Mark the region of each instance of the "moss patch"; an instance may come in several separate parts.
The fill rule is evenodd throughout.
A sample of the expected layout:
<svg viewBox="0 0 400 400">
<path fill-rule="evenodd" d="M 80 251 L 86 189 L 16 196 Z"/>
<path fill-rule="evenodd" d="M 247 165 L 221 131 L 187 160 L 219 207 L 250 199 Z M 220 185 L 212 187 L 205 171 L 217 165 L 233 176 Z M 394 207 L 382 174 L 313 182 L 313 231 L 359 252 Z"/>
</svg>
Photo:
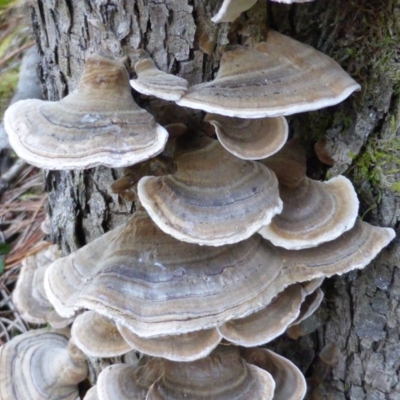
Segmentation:
<svg viewBox="0 0 400 400">
<path fill-rule="evenodd" d="M 370 137 L 363 150 L 357 157 L 349 155 L 354 157 L 353 172 L 354 179 L 358 184 L 367 181 L 373 187 L 379 190 L 383 190 L 387 189 L 400 194 L 400 183 L 398 180 L 400 173 L 400 137 L 397 136 L 398 125 L 400 121 L 393 115 L 390 120 L 384 125 L 383 134 L 378 137 Z"/>
</svg>

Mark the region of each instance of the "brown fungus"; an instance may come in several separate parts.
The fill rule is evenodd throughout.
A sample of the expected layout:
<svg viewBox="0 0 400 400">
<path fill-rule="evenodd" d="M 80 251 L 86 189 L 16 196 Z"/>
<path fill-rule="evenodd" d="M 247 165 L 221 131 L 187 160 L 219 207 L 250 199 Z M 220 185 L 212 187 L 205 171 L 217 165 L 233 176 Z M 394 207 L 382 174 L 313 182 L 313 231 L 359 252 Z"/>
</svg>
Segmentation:
<svg viewBox="0 0 400 400">
<path fill-rule="evenodd" d="M 20 272 L 16 286 L 12 294 L 13 303 L 24 320 L 30 323 L 37 324 L 45 324 L 49 323 L 53 328 L 62 328 L 70 324 L 72 318 L 63 318 L 57 314 L 52 305 L 49 301 L 45 293 L 44 286 L 44 275 L 46 270 L 49 265 L 62 255 L 57 245 L 51 245 L 48 243 L 46 247 L 37 253 L 23 259 Z"/>
<path fill-rule="evenodd" d="M 352 184 L 346 177 L 339 176 L 324 182 L 315 181 L 306 176 L 306 170 L 305 155 L 297 140 L 292 140 L 285 145 L 283 149 L 271 157 L 262 161 L 267 166 L 274 171 L 278 179 L 280 196 L 283 202 L 283 209 L 280 215 L 275 216 L 270 224 L 262 228 L 259 232 L 263 237 L 269 240 L 275 245 L 290 249 L 299 249 L 316 246 L 324 242 L 333 240 L 354 226 L 358 213 L 358 199 Z"/>
<path fill-rule="evenodd" d="M 124 354 L 130 351 L 132 348 L 124 339 L 119 332 L 113 321 L 92 311 L 86 311 L 77 317 L 71 327 L 71 336 L 77 346 L 87 355 L 91 357 L 113 357 Z"/>
<path fill-rule="evenodd" d="M 289 360 L 267 349 L 259 348 L 252 349 L 241 349 L 241 355 L 248 363 L 253 364 L 269 372 L 272 376 L 276 384 L 273 400 L 301 400 L 305 397 L 307 388 L 306 382 L 304 377 L 300 370 Z"/>
<path fill-rule="evenodd" d="M 181 106 L 198 109 L 208 112 L 234 117 L 247 118 L 259 118 L 280 116 L 315 110 L 334 105 L 342 101 L 360 87 L 334 60 L 311 47 L 294 40 L 277 32 L 269 30 L 267 42 L 258 43 L 254 49 L 241 46 L 233 46 L 227 49 L 222 56 L 219 71 L 214 81 L 198 84 L 188 88 L 188 92 L 176 103 Z"/>
<path fill-rule="evenodd" d="M 187 92 L 188 83 L 185 79 L 165 72 L 158 69 L 155 65 L 149 54 L 143 50 L 136 50 L 135 52 L 138 59 L 135 63 L 134 67 L 138 78 L 130 80 L 130 83 L 133 88 L 140 93 L 147 95 L 152 95 L 164 100 L 177 101 Z"/>
<path fill-rule="evenodd" d="M 278 192 L 278 183 L 274 174 L 260 163 L 238 159 L 226 151 L 217 141 L 204 137 L 195 137 L 185 148 L 181 148 L 175 159 L 177 169 L 176 174 L 158 177 L 145 177 L 140 180 L 138 186 L 138 195 L 141 202 L 155 223 L 164 231 L 179 240 L 202 245 L 219 246 L 238 242 L 247 238 L 269 223 L 274 215 L 280 212 L 282 207 Z"/>
<path fill-rule="evenodd" d="M 98 55 L 91 55 L 86 61 L 85 67 L 77 89 L 60 101 L 55 102 L 36 100 L 23 100 L 13 104 L 5 113 L 4 122 L 12 146 L 18 155 L 29 163 L 40 168 L 51 169 L 83 169 L 103 165 L 113 168 L 136 164 L 158 154 L 164 149 L 168 135 L 165 129 L 156 123 L 153 116 L 136 104 L 131 95 L 128 74 L 123 61 L 117 61 Z"/>
<path fill-rule="evenodd" d="M 288 137 L 288 125 L 286 119 L 282 117 L 255 119 L 249 119 L 233 118 L 215 114 L 207 114 L 204 120 L 214 125 L 217 136 L 220 142 L 224 148 L 234 155 L 242 159 L 249 160 L 259 160 L 271 156 L 281 149 L 286 142 Z"/>
<path fill-rule="evenodd" d="M 78 396 L 78 383 L 86 378 L 88 371 L 85 356 L 72 342 L 68 342 L 68 339 L 63 332 L 52 331 L 47 329 L 40 329 L 27 332 L 15 337 L 0 348 L 0 399 L 5 400 L 25 400 L 29 399 L 42 400 L 76 400 Z"/>
</svg>

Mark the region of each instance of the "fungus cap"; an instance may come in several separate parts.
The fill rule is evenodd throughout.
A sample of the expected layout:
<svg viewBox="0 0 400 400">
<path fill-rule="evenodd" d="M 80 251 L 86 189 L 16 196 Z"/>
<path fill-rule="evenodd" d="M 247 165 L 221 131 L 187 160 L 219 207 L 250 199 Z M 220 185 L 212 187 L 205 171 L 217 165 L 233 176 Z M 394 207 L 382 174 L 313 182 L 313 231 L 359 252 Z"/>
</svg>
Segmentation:
<svg viewBox="0 0 400 400">
<path fill-rule="evenodd" d="M 77 316 L 72 325 L 71 332 L 71 336 L 76 344 L 81 350 L 84 353 L 91 357 L 107 358 L 122 355 L 133 349 L 122 337 L 113 321 L 93 311 L 88 311 Z"/>
<path fill-rule="evenodd" d="M 177 335 L 170 335 L 160 336 L 153 338 L 142 338 L 131 331 L 120 323 L 116 323 L 122 336 L 130 346 L 140 352 L 151 356 L 160 357 L 173 361 L 184 362 L 193 361 L 207 356 L 220 342 L 221 336 L 216 329 L 208 329 Z"/>
<path fill-rule="evenodd" d="M 233 46 L 222 55 L 219 72 L 213 81 L 192 86 L 177 104 L 182 106 L 233 117 L 248 118 L 259 118 L 280 116 L 315 110 L 334 105 L 339 103 L 360 87 L 334 60 L 309 46 L 301 43 L 277 32 L 269 30 L 267 42 L 257 44 L 254 49 L 240 46 Z"/>
<path fill-rule="evenodd" d="M 279 248 L 279 253 L 284 261 L 285 269 L 288 268 L 287 272 L 295 282 L 300 282 L 307 281 L 318 278 L 329 277 L 336 274 L 341 275 L 352 270 L 364 268 L 378 253 L 392 241 L 395 236 L 395 231 L 390 228 L 375 227 L 365 222 L 357 220 L 353 228 L 346 232 L 336 239 L 322 244 L 316 247 L 303 249 L 295 251 Z"/>
<path fill-rule="evenodd" d="M 238 159 L 226 151 L 217 141 L 204 137 L 195 137 L 186 148 L 181 148 L 175 158 L 177 169 L 176 174 L 158 177 L 143 177 L 138 183 L 138 194 L 140 201 L 154 222 L 165 232 L 179 240 L 202 245 L 217 246 L 239 242 L 249 237 L 265 225 L 269 224 L 273 216 L 281 211 L 282 206 L 278 191 L 278 183 L 274 174 L 260 163 Z"/>
<path fill-rule="evenodd" d="M 249 347 L 258 346 L 269 342 L 284 333 L 287 328 L 299 315 L 301 306 L 305 297 L 305 293 L 300 284 L 295 284 L 290 286 L 280 293 L 264 308 L 246 317 L 237 319 L 228 322 L 217 328 L 221 335 L 227 340 L 238 345 Z"/>
<path fill-rule="evenodd" d="M 10 341 L 0 347 L 0 399 L 5 400 L 25 400 L 29 399 L 42 400 L 75 400 L 79 397 L 78 383 L 85 379 L 88 371 L 85 357 L 68 339 L 63 332 L 51 331 L 47 329 L 40 329 L 27 332 L 15 337 Z"/>
<path fill-rule="evenodd" d="M 151 220 L 145 212 L 137 212 L 126 226 L 117 228 L 50 266 L 45 279 L 46 292 L 56 310 L 66 316 L 71 316 L 82 307 L 93 310 L 125 326 L 138 335 L 145 338 L 186 333 L 212 328 L 234 318 L 244 317 L 269 303 L 269 294 L 266 300 L 262 297 L 280 273 L 281 263 L 276 249 L 257 235 L 236 244 L 217 247 L 204 247 L 179 241 L 161 231 Z"/>
<path fill-rule="evenodd" d="M 238 348 L 233 346 L 218 346 L 209 356 L 199 360 L 183 364 L 166 360 L 164 362 L 164 373 L 149 389 L 146 400 L 182 399 L 187 398 L 193 400 L 208 398 L 222 400 L 228 400 L 273 399 L 275 384 L 270 374 L 266 371 L 253 365 L 247 364 L 240 356 Z"/>
<path fill-rule="evenodd" d="M 158 69 L 155 65 L 149 54 L 143 50 L 135 51 L 139 57 L 134 66 L 138 78 L 130 80 L 130 83 L 133 88 L 140 93 L 147 95 L 152 95 L 164 100 L 177 101 L 187 92 L 188 83 L 185 79 L 165 72 Z"/>
<path fill-rule="evenodd" d="M 249 119 L 233 118 L 215 114 L 207 114 L 204 120 L 211 123 L 215 128 L 217 136 L 220 142 L 225 149 L 237 157 L 247 160 L 259 160 L 271 156 L 281 149 L 286 142 L 288 137 L 288 125 L 286 119 L 282 117 L 255 119 Z"/>
<path fill-rule="evenodd" d="M 92 54 L 87 60 L 77 89 L 58 102 L 35 100 L 23 100 L 13 104 L 5 113 L 4 122 L 12 146 L 18 155 L 27 162 L 40 168 L 51 169 L 81 169 L 104 165 L 112 168 L 128 166 L 145 160 L 158 154 L 164 149 L 168 135 L 165 129 L 156 123 L 151 114 L 137 106 L 131 95 L 128 74 L 123 62 Z"/>
<path fill-rule="evenodd" d="M 146 400 L 148 391 L 150 387 L 163 373 L 163 362 L 159 359 L 153 358 L 142 366 L 138 367 L 125 364 L 114 364 L 104 369 L 99 375 L 97 383 L 97 395 L 99 400 L 129 400 L 133 399 L 138 400 Z"/>
<path fill-rule="evenodd" d="M 47 246 L 35 254 L 27 257 L 23 259 L 20 272 L 16 286 L 12 294 L 13 303 L 24 320 L 30 323 L 37 324 L 45 324 L 49 323 L 53 328 L 62 328 L 70 324 L 72 318 L 64 318 L 57 314 L 45 293 L 44 286 L 44 277 L 47 267 L 53 262 L 60 257 L 60 251 L 57 245 L 50 245 L 50 243 L 43 242 L 38 244 Z"/>
<path fill-rule="evenodd" d="M 269 240 L 275 245 L 290 249 L 297 249 L 313 247 L 327 241 L 333 240 L 349 229 L 353 227 L 358 214 L 358 207 L 359 203 L 352 183 L 346 178 L 342 176 L 335 177 L 325 182 L 321 182 L 310 179 L 305 174 L 305 159 L 297 154 L 303 152 L 298 147 L 297 141 L 292 140 L 277 154 L 263 161 L 263 163 L 274 171 L 278 178 L 280 196 L 283 202 L 283 209 L 281 214 L 274 217 L 269 225 L 262 228 L 259 232 L 263 237 Z"/>
<path fill-rule="evenodd" d="M 273 400 L 301 400 L 305 397 L 307 389 L 306 381 L 300 370 L 289 360 L 267 349 L 261 348 L 255 348 L 253 349 L 241 349 L 241 355 L 246 361 L 268 371 L 272 376 L 276 385 Z"/>
</svg>

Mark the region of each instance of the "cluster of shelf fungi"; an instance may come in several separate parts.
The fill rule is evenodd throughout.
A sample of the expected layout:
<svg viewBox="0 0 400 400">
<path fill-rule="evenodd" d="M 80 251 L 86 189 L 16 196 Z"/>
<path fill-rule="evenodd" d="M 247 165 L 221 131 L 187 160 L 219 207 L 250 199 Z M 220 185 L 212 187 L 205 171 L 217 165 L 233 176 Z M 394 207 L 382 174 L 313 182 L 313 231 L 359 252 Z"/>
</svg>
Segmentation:
<svg viewBox="0 0 400 400">
<path fill-rule="evenodd" d="M 0 348 L 0 399 L 76 399 L 80 396 L 78 384 L 89 377 L 88 358 L 118 357 L 121 361 L 102 370 L 95 385 L 84 395 L 84 399 L 252 399 L 301 400 L 307 391 L 304 377 L 292 362 L 265 348 L 256 347 L 267 343 L 308 317 L 319 305 L 323 296 L 319 288 L 324 278 L 365 267 L 395 236 L 392 229 L 375 227 L 357 219 L 358 201 L 351 182 L 342 175 L 323 183 L 306 177 L 306 157 L 297 138 L 288 141 L 288 125 L 284 116 L 337 104 L 360 87 L 336 62 L 312 48 L 271 30 L 266 41 L 253 47 L 231 46 L 223 54 L 215 80 L 190 87 L 184 79 L 160 71 L 143 49 L 131 52 L 137 78 L 130 81 L 125 59 L 117 60 L 100 53 L 88 56 L 78 88 L 59 102 L 25 100 L 15 103 L 6 111 L 5 124 L 11 144 L 19 156 L 32 164 L 44 169 L 84 169 L 101 165 L 113 168 L 128 167 L 126 176 L 115 182 L 111 190 L 134 197 L 138 209 L 127 223 L 107 233 L 66 257 L 61 257 L 56 244 L 25 260 L 13 299 L 26 321 L 52 326 L 19 335 Z M 130 86 L 139 92 L 207 112 L 204 119 L 214 126 L 217 140 L 206 136 L 199 127 L 187 127 L 178 120 L 162 128 L 152 115 L 134 103 Z M 252 5 L 255 1 L 225 1 L 213 22 L 225 22 Z M 157 169 L 148 167 L 156 159 Z"/>
</svg>

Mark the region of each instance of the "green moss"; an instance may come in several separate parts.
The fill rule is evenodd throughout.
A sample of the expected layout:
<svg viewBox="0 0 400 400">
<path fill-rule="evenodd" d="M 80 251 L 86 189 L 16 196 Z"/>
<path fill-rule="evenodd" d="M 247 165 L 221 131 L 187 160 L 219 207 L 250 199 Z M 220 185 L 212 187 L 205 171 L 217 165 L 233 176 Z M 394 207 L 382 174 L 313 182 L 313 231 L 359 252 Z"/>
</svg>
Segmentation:
<svg viewBox="0 0 400 400">
<path fill-rule="evenodd" d="M 370 138 L 365 147 L 358 157 L 355 158 L 353 166 L 353 175 L 356 182 L 360 184 L 366 181 L 376 190 L 388 189 L 396 192 L 400 192 L 400 182 L 397 182 L 397 178 L 400 171 L 400 138 L 394 134 L 391 137 L 383 139 L 374 137 Z"/>
<path fill-rule="evenodd" d="M 18 82 L 19 72 L 19 66 L 9 70 L 2 73 L 0 81 L 0 115 L 2 116 L 5 110 L 8 106 L 10 100 L 13 95 Z"/>
<path fill-rule="evenodd" d="M 400 54 L 400 49 L 397 45 L 400 41 L 400 33 L 397 9 L 394 1 L 387 2 L 379 0 L 361 0 L 348 3 L 336 16 L 339 23 L 339 40 L 334 44 L 331 54 L 363 87 L 363 91 L 367 92 L 369 87 L 381 80 L 383 75 L 392 80 L 398 90 L 400 86 L 400 65 L 398 61 Z"/>
</svg>

